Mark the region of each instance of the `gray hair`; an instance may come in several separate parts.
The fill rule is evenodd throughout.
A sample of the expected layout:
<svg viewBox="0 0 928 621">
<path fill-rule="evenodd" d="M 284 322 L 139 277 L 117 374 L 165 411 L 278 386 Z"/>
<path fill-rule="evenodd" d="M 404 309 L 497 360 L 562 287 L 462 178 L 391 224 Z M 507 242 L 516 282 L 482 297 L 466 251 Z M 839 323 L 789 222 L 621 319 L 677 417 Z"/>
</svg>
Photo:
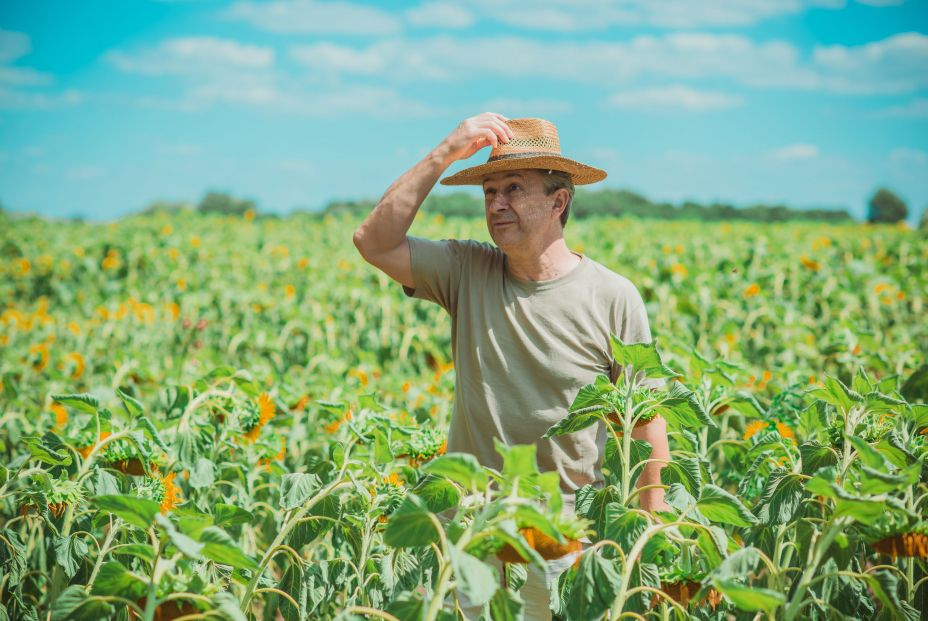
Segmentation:
<svg viewBox="0 0 928 621">
<path fill-rule="evenodd" d="M 569 195 L 567 205 L 560 216 L 560 221 L 563 229 L 568 219 L 570 208 L 575 192 L 575 188 L 570 174 L 559 170 L 539 170 L 542 174 L 544 190 L 545 195 L 550 195 L 560 188 L 567 188 Z"/>
</svg>

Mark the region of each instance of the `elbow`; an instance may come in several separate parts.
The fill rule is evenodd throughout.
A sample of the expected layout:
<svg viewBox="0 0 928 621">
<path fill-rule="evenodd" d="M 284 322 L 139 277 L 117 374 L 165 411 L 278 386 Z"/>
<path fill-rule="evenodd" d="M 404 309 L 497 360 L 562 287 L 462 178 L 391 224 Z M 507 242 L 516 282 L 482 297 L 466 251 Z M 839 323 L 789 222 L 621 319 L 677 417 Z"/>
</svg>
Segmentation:
<svg viewBox="0 0 928 621">
<path fill-rule="evenodd" d="M 363 258 L 368 259 L 368 249 L 366 243 L 363 225 L 355 231 L 353 235 L 353 242 L 356 248 Z"/>
</svg>

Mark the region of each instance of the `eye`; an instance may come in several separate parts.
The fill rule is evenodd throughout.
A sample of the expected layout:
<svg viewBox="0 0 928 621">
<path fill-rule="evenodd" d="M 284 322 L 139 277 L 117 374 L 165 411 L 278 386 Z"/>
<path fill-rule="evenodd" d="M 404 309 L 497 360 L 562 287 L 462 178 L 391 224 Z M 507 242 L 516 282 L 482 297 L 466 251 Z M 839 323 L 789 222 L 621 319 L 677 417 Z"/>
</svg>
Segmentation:
<svg viewBox="0 0 928 621">
<path fill-rule="evenodd" d="M 512 189 L 515 188 L 520 189 L 520 187 L 518 184 L 514 183 L 509 186 L 511 190 Z"/>
</svg>

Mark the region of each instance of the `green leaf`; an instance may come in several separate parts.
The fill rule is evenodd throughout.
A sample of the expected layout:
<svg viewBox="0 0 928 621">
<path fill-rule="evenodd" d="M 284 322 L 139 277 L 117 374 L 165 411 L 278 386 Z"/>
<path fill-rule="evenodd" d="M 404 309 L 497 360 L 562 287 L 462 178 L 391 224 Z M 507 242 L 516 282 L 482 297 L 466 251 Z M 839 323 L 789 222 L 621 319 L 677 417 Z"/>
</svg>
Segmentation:
<svg viewBox="0 0 928 621">
<path fill-rule="evenodd" d="M 99 400 L 91 394 L 85 393 L 80 394 L 73 394 L 51 395 L 51 399 L 55 402 L 75 409 L 84 412 L 94 415 L 99 407 Z"/>
<path fill-rule="evenodd" d="M 499 581 L 494 569 L 487 565 L 477 558 L 463 551 L 459 551 L 455 546 L 449 546 L 449 553 L 457 588 L 475 606 L 481 606 L 490 600 L 496 592 Z"/>
<path fill-rule="evenodd" d="M 467 453 L 448 453 L 440 456 L 423 466 L 422 470 L 430 474 L 446 477 L 460 484 L 467 490 L 475 489 L 479 491 L 485 491 L 489 481 L 487 474 L 474 455 Z"/>
<path fill-rule="evenodd" d="M 669 486 L 675 483 L 679 483 L 694 497 L 699 497 L 701 493 L 701 471 L 698 458 L 694 457 L 675 457 L 660 471 L 662 483 Z"/>
<path fill-rule="evenodd" d="M 253 514 L 239 507 L 232 505 L 220 503 L 216 505 L 215 504 L 213 518 L 215 525 L 223 528 L 251 522 L 254 518 Z"/>
<path fill-rule="evenodd" d="M 717 427 L 716 422 L 705 411 L 694 393 L 678 382 L 671 382 L 666 396 L 661 399 L 654 407 L 654 411 L 666 419 L 669 424 L 679 428 L 697 429 L 706 426 Z"/>
<path fill-rule="evenodd" d="M 137 400 L 133 397 L 129 395 L 119 388 L 117 388 L 115 392 L 122 402 L 124 408 L 131 418 L 134 418 L 143 414 L 144 412 L 144 406 Z"/>
<path fill-rule="evenodd" d="M 921 464 L 915 463 L 897 473 L 892 474 L 882 470 L 878 470 L 863 466 L 860 471 L 859 476 L 860 486 L 859 491 L 863 494 L 880 494 L 906 490 L 917 483 L 922 468 Z"/>
<path fill-rule="evenodd" d="M 328 495 L 315 504 L 307 516 L 296 524 L 289 539 L 290 545 L 298 550 L 330 530 L 339 517 L 340 509 L 340 502 L 338 496 Z"/>
<path fill-rule="evenodd" d="M 215 470 L 216 468 L 214 463 L 208 459 L 200 457 L 189 473 L 189 477 L 188 482 L 191 487 L 198 490 L 207 488 L 213 485 L 216 475 Z"/>
<path fill-rule="evenodd" d="M 145 595 L 148 586 L 140 577 L 133 574 L 121 563 L 114 561 L 110 561 L 101 566 L 96 579 L 93 584 L 92 591 L 93 595 L 117 596 L 133 600 L 137 600 Z"/>
<path fill-rule="evenodd" d="M 300 609 L 296 608 L 286 599 L 281 596 L 277 602 L 276 607 L 285 621 L 302 621 L 301 609 L 305 609 L 308 595 L 303 578 L 303 574 L 302 567 L 296 563 L 290 563 L 279 582 L 277 588 L 291 596 L 300 605 Z"/>
<path fill-rule="evenodd" d="M 763 611 L 772 613 L 775 609 L 784 604 L 786 600 L 784 595 L 775 591 L 751 585 L 743 585 L 731 580 L 719 579 L 713 579 L 714 586 L 740 609 L 748 611 Z"/>
<path fill-rule="evenodd" d="M 114 608 L 107 603 L 98 599 L 91 599 L 84 590 L 83 585 L 73 585 L 66 588 L 58 597 L 51 612 L 51 621 L 98 621 L 114 614 Z"/>
<path fill-rule="evenodd" d="M 74 535 L 70 535 L 66 537 L 56 537 L 54 541 L 55 555 L 56 562 L 64 571 L 68 578 L 72 578 L 77 572 L 88 551 L 88 544 L 80 537 Z"/>
<path fill-rule="evenodd" d="M 429 512 L 427 505 L 414 494 L 408 493 L 399 507 L 391 514 L 384 532 L 384 540 L 388 545 L 399 548 L 412 547 L 422 547 L 438 541 L 438 537 L 433 520 L 433 514 Z"/>
<path fill-rule="evenodd" d="M 582 556 L 579 569 L 570 593 L 570 598 L 567 603 L 567 611 L 570 619 L 574 621 L 598 621 L 612 604 L 617 590 L 621 584 L 621 578 L 612 561 L 607 560 L 594 553 L 587 553 Z"/>
<path fill-rule="evenodd" d="M 752 547 L 746 547 L 736 551 L 729 556 L 712 572 L 711 577 L 714 579 L 729 580 L 734 579 L 742 579 L 749 574 L 755 571 L 761 558 L 759 549 Z"/>
<path fill-rule="evenodd" d="M 461 496 L 460 490 L 446 479 L 436 476 L 428 475 L 420 481 L 420 483 L 411 491 L 423 499 L 430 511 L 438 513 L 455 506 L 460 502 Z"/>
<path fill-rule="evenodd" d="M 807 441 L 799 446 L 802 463 L 802 473 L 806 475 L 811 476 L 821 468 L 827 466 L 833 466 L 837 464 L 838 460 L 838 455 L 832 447 L 825 446 L 815 441 Z"/>
<path fill-rule="evenodd" d="M 663 364 L 656 347 L 656 340 L 649 343 L 643 343 L 625 344 L 614 335 L 610 335 L 614 360 L 622 367 L 630 367 L 637 373 L 641 373 L 650 378 L 668 378 L 679 377 L 680 375 Z"/>
<path fill-rule="evenodd" d="M 508 446 L 494 436 L 494 442 L 495 450 L 503 457 L 503 466 L 502 473 L 505 479 L 511 480 L 516 477 L 523 479 L 528 479 L 539 473 L 536 463 L 536 444 L 531 444 Z"/>
<path fill-rule="evenodd" d="M 921 402 L 928 402 L 928 364 L 923 364 L 905 381 L 900 390 L 901 395 L 910 403 Z"/>
<path fill-rule="evenodd" d="M 388 464 L 394 462 L 394 456 L 388 439 L 384 432 L 379 429 L 374 428 L 368 432 L 373 436 L 372 451 L 376 463 L 381 464 Z"/>
<path fill-rule="evenodd" d="M 248 621 L 247 617 L 243 613 L 240 608 L 240 603 L 233 594 L 224 591 L 214 594 L 211 600 L 212 608 L 211 612 L 219 614 L 220 618 L 230 621 Z"/>
<path fill-rule="evenodd" d="M 112 554 L 117 555 L 124 555 L 133 556 L 146 561 L 149 563 L 153 563 L 155 559 L 155 551 L 150 544 L 143 544 L 130 544 L 122 545 L 112 551 Z"/>
<path fill-rule="evenodd" d="M 791 523 L 801 503 L 804 493 L 803 481 L 802 476 L 794 473 L 779 470 L 772 473 L 768 480 L 758 506 L 757 514 L 762 523 L 773 525 L 783 525 Z"/>
<path fill-rule="evenodd" d="M 104 495 L 93 498 L 93 504 L 101 511 L 113 514 L 130 524 L 144 530 L 152 526 L 156 515 L 160 514 L 160 504 L 152 500 L 120 495 Z"/>
<path fill-rule="evenodd" d="M 705 517 L 714 522 L 746 527 L 757 524 L 758 520 L 742 503 L 737 497 L 714 485 L 708 484 L 703 486 L 702 493 L 697 503 L 697 507 Z"/>
<path fill-rule="evenodd" d="M 310 499 L 316 490 L 321 487 L 321 482 L 317 475 L 305 473 L 287 473 L 282 478 L 280 488 L 280 505 L 283 510 L 290 510 L 300 506 Z"/>
<path fill-rule="evenodd" d="M 547 439 L 552 437 L 576 432 L 587 428 L 599 422 L 602 415 L 612 411 L 611 406 L 607 407 L 603 406 L 591 406 L 591 408 L 570 412 L 546 431 L 542 438 Z"/>
<path fill-rule="evenodd" d="M 854 404 L 863 400 L 861 395 L 851 390 L 838 379 L 827 375 L 824 387 L 811 390 L 807 393 L 816 398 L 829 403 L 839 409 L 842 413 L 846 413 Z"/>
<path fill-rule="evenodd" d="M 93 490 L 96 495 L 119 495 L 120 491 L 119 482 L 117 478 L 102 468 L 95 468 L 92 480 L 93 482 Z"/>
<path fill-rule="evenodd" d="M 524 615 L 524 602 L 517 592 L 511 592 L 507 589 L 500 588 L 496 592 L 490 602 L 490 618 L 496 621 L 523 621 Z"/>
<path fill-rule="evenodd" d="M 28 449 L 32 457 L 46 464 L 57 466 L 66 466 L 71 464 L 72 458 L 70 453 L 64 450 L 58 451 L 46 445 L 41 438 L 32 436 L 23 438 L 24 443 Z"/>
<path fill-rule="evenodd" d="M 883 605 L 890 614 L 891 618 L 909 621 L 917 621 L 919 617 L 918 611 L 913 610 L 907 606 L 905 602 L 901 601 L 898 594 L 899 577 L 893 572 L 882 569 L 870 574 L 862 574 L 875 595 L 879 598 Z"/>
<path fill-rule="evenodd" d="M 167 445 L 160 436 L 159 431 L 148 417 L 141 415 L 136 418 L 137 426 L 147 433 L 161 450 L 170 455 L 171 451 Z"/>
<path fill-rule="evenodd" d="M 203 530 L 198 540 L 202 545 L 202 555 L 217 563 L 231 566 L 240 569 L 245 569 L 253 572 L 258 570 L 258 563 L 242 551 L 238 545 L 225 531 L 218 527 L 212 526 Z"/>
<path fill-rule="evenodd" d="M 172 544 L 184 555 L 195 560 L 202 560 L 202 555 L 203 545 L 185 534 L 177 530 L 172 522 L 166 517 L 160 513 L 155 516 L 155 520 L 164 530 L 167 534 Z"/>
</svg>

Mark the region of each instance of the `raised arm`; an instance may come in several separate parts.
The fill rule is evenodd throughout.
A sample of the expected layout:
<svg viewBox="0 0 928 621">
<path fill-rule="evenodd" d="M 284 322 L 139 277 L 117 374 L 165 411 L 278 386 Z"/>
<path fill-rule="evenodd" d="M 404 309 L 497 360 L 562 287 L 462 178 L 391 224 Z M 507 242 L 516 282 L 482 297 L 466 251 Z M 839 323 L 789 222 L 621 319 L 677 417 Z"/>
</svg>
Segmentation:
<svg viewBox="0 0 928 621">
<path fill-rule="evenodd" d="M 486 112 L 463 121 L 445 139 L 422 160 L 393 183 L 354 234 L 353 239 L 355 245 L 364 259 L 398 282 L 408 287 L 414 287 L 407 233 L 420 206 L 445 170 L 455 161 L 468 158 L 483 147 L 490 146 L 497 147 L 499 139 L 508 142 L 514 135 L 506 122 L 507 118 L 495 113 Z"/>
</svg>

